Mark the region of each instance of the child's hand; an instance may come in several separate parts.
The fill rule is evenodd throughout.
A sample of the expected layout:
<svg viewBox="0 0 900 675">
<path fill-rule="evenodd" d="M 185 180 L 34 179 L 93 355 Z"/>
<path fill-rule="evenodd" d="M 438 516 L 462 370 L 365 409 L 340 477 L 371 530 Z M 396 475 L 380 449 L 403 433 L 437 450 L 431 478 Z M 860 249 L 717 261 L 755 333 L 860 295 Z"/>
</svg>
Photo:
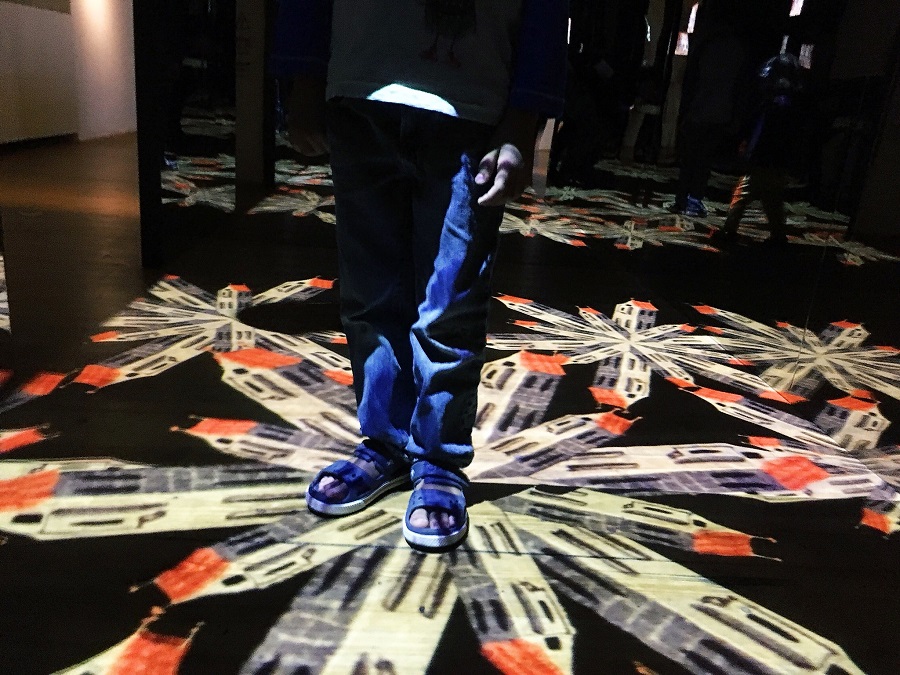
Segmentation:
<svg viewBox="0 0 900 675">
<path fill-rule="evenodd" d="M 536 141 L 537 115 L 523 111 L 509 110 L 496 131 L 494 149 L 481 160 L 475 180 L 477 185 L 486 185 L 492 183 L 487 192 L 478 199 L 478 203 L 483 206 L 501 206 L 507 202 L 518 198 L 531 183 L 534 158 L 534 148 Z"/>
<path fill-rule="evenodd" d="M 329 150 L 325 129 L 325 84 L 324 80 L 308 77 L 297 77 L 293 85 L 290 98 L 287 123 L 288 137 L 293 147 L 302 155 L 312 157 L 326 154 Z"/>
</svg>

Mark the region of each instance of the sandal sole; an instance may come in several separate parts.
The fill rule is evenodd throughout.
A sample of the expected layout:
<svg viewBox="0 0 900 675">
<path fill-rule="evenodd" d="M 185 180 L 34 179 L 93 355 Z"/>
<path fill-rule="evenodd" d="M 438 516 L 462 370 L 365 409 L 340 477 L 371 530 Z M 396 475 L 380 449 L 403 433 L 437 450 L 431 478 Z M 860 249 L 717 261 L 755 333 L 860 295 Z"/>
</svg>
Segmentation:
<svg viewBox="0 0 900 675">
<path fill-rule="evenodd" d="M 364 510 L 386 493 L 401 487 L 410 482 L 408 475 L 402 475 L 380 485 L 370 493 L 359 499 L 344 503 L 330 503 L 317 499 L 311 495 L 308 488 L 304 496 L 309 510 L 317 515 L 328 516 L 345 516 Z"/>
<path fill-rule="evenodd" d="M 466 520 L 460 530 L 445 535 L 433 534 L 423 534 L 410 529 L 405 520 L 403 526 L 403 534 L 405 539 L 410 546 L 419 549 L 438 552 L 447 550 L 454 547 L 467 537 L 469 525 L 468 515 L 466 515 Z"/>
</svg>

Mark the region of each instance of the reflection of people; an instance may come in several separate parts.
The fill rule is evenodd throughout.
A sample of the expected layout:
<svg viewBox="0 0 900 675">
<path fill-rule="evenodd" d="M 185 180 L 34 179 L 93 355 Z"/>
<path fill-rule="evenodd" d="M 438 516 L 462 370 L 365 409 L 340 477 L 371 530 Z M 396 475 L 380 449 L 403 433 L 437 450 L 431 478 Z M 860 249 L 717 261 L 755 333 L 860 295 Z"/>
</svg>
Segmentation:
<svg viewBox="0 0 900 675">
<path fill-rule="evenodd" d="M 679 172 L 674 210 L 682 214 L 695 217 L 706 217 L 706 210 L 703 202 L 715 153 L 724 136 L 726 128 L 733 120 L 738 81 L 744 62 L 744 49 L 731 24 L 724 20 L 694 34 L 697 44 L 691 44 L 684 81 L 678 135 L 678 154 Z"/>
<path fill-rule="evenodd" d="M 770 243 L 777 244 L 786 242 L 786 226 L 783 200 L 789 169 L 795 161 L 799 131 L 801 122 L 796 97 L 799 86 L 800 64 L 792 54 L 781 54 L 767 61 L 759 75 L 761 100 L 750 119 L 751 123 L 741 145 L 741 155 L 749 170 L 740 178 L 734 189 L 730 208 L 723 232 L 724 239 L 735 239 L 741 219 L 748 205 L 756 198 L 760 201 L 767 218 L 770 230 Z"/>
<path fill-rule="evenodd" d="M 474 458 L 471 438 L 485 342 L 490 278 L 504 202 L 517 197 L 529 182 L 539 115 L 558 117 L 562 106 L 566 46 L 567 4 L 564 0 L 406 0 L 387 3 L 370 0 L 297 0 L 282 3 L 276 59 L 279 71 L 296 73 L 288 124 L 293 144 L 307 155 L 330 150 L 336 201 L 342 321 L 347 335 L 363 440 L 349 461 L 338 461 L 322 471 L 307 489 L 307 504 L 316 513 L 342 516 L 363 509 L 387 491 L 414 481 L 403 532 L 411 545 L 437 549 L 462 541 L 468 529 L 463 470 Z M 445 58 L 434 51 L 437 4 L 453 10 L 472 4 L 478 20 L 453 25 Z"/>
</svg>

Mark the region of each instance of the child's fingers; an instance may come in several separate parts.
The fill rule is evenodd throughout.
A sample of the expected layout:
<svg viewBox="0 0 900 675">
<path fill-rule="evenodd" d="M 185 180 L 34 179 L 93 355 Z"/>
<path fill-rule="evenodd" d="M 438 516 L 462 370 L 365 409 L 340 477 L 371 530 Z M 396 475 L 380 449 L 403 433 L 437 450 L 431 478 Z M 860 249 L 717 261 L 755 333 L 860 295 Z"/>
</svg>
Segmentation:
<svg viewBox="0 0 900 675">
<path fill-rule="evenodd" d="M 499 206 L 504 204 L 507 199 L 507 188 L 509 180 L 509 170 L 505 168 L 501 168 L 495 175 L 493 184 L 486 194 L 478 199 L 478 203 L 483 206 Z"/>
<path fill-rule="evenodd" d="M 496 171 L 499 154 L 499 150 L 493 150 L 483 157 L 479 165 L 479 171 L 475 178 L 476 185 L 483 185 L 489 182 L 494 175 Z"/>
<path fill-rule="evenodd" d="M 479 204 L 485 206 L 499 206 L 519 196 L 527 185 L 527 179 L 524 175 L 524 161 L 521 154 L 515 146 L 505 143 L 497 152 L 491 153 L 492 165 L 496 170 L 493 184 L 489 191 L 478 200 Z"/>
</svg>

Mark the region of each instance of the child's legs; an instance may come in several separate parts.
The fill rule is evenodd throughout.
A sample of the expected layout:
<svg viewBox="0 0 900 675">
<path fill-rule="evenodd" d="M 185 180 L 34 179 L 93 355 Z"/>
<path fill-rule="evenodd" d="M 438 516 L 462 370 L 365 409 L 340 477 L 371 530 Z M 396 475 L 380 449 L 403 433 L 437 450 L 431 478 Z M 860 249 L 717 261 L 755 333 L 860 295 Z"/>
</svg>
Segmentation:
<svg viewBox="0 0 900 675">
<path fill-rule="evenodd" d="M 415 401 L 409 331 L 417 316 L 413 254 L 413 222 L 411 204 L 414 187 L 413 174 L 401 151 L 403 129 L 398 107 L 364 101 L 347 100 L 329 105 L 329 133 L 333 179 L 335 184 L 341 315 L 348 341 L 362 435 L 403 448 L 407 443 L 410 418 Z"/>
<path fill-rule="evenodd" d="M 492 128 L 432 113 L 418 114 L 422 134 L 417 157 L 420 180 L 414 201 L 416 273 L 419 314 L 410 334 L 418 399 L 410 427 L 409 453 L 441 466 L 463 468 L 472 461 L 471 434 L 476 412 L 476 398 L 484 356 L 487 315 L 490 298 L 490 280 L 503 208 L 477 206 L 477 197 L 485 192 L 487 186 L 475 186 L 474 179 L 481 158 L 487 151 Z"/>
</svg>

